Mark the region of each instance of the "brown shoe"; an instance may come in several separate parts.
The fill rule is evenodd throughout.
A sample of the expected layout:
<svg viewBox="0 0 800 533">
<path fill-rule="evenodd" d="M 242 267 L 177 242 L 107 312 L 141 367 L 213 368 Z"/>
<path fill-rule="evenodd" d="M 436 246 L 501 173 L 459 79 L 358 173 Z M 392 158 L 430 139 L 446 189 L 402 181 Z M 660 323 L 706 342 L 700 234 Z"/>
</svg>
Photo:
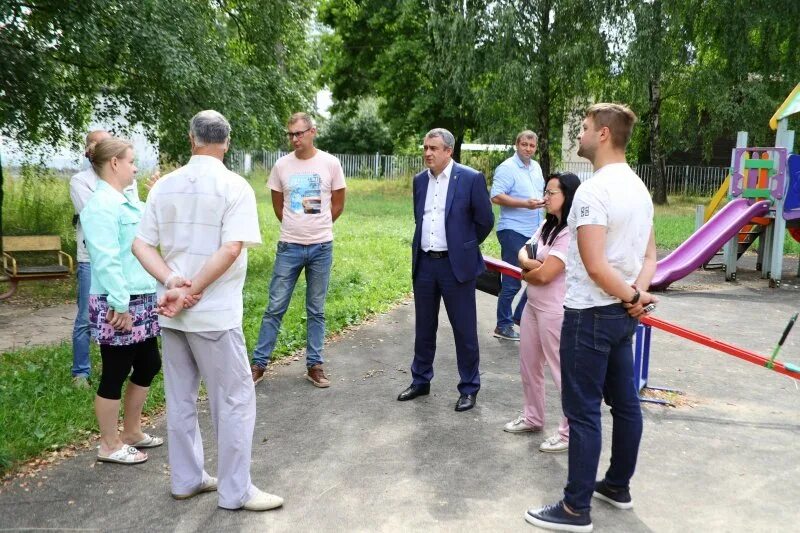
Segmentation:
<svg viewBox="0 0 800 533">
<path fill-rule="evenodd" d="M 330 382 L 325 375 L 321 363 L 307 369 L 306 379 L 307 379 L 313 383 L 313 385 L 319 388 L 326 388 L 330 386 Z"/>
<path fill-rule="evenodd" d="M 265 372 L 265 368 L 259 367 L 258 365 L 252 364 L 251 369 L 252 377 L 254 385 L 256 385 L 263 380 Z"/>
</svg>

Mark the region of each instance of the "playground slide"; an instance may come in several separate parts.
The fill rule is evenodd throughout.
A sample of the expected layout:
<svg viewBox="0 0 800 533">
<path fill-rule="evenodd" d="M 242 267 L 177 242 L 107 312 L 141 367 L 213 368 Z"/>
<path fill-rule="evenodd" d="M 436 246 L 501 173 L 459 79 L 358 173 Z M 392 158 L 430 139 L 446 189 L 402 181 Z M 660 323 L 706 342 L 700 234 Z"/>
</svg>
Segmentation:
<svg viewBox="0 0 800 533">
<path fill-rule="evenodd" d="M 753 217 L 762 216 L 768 213 L 771 202 L 764 200 L 750 205 L 747 198 L 739 198 L 731 201 L 718 212 L 706 223 L 683 243 L 665 258 L 658 262 L 656 272 L 651 283 L 651 290 L 664 290 L 673 282 L 683 278 L 712 258 L 715 254 L 725 243 L 738 234 L 741 228 L 749 222 Z"/>
</svg>

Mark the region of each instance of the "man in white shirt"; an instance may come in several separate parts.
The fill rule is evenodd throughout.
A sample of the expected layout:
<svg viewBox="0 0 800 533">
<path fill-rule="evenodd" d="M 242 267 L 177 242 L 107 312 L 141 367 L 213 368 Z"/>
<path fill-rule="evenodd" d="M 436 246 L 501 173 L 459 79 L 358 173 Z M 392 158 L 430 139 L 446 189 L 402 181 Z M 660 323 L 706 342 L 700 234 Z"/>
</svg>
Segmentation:
<svg viewBox="0 0 800 533">
<path fill-rule="evenodd" d="M 626 162 L 625 153 L 636 117 L 627 106 L 602 103 L 589 107 L 580 133 L 578 154 L 592 161 L 595 172 L 577 191 L 568 219 L 572 239 L 567 260 L 567 288 L 561 337 L 562 405 L 569 423 L 570 435 L 568 479 L 562 502 L 528 511 L 525 516 L 528 522 L 545 529 L 580 532 L 592 531 L 590 512 L 592 496 L 620 509 L 632 508 L 629 483 L 635 469 L 642 429 L 642 417 L 633 366 L 632 335 L 645 306 L 658 300 L 647 291 L 656 267 L 656 253 L 653 229 L 653 206 L 648 190 Z M 612 408 L 613 434 L 610 466 L 602 480 L 596 481 L 602 442 L 600 407 L 603 400 Z"/>
<path fill-rule="evenodd" d="M 223 158 L 229 146 L 230 125 L 220 113 L 208 110 L 194 116 L 190 125 L 192 156 L 187 164 L 162 178 L 151 191 L 132 251 L 142 264 L 159 282 L 162 339 L 172 494 L 175 499 L 186 499 L 203 492 L 218 490 L 218 505 L 223 508 L 262 511 L 282 506 L 282 498 L 262 492 L 250 482 L 251 451 L 256 412 L 254 387 L 251 379 L 241 324 L 243 311 L 242 292 L 247 266 L 247 248 L 261 243 L 255 195 L 247 181 L 224 167 Z M 197 416 L 196 404 L 201 377 L 206 386 L 218 449 L 218 480 L 205 472 L 203 449 Z"/>
<path fill-rule="evenodd" d="M 338 158 L 314 147 L 316 128 L 312 118 L 307 113 L 295 113 L 288 121 L 286 134 L 295 151 L 280 158 L 273 167 L 267 184 L 271 192 L 274 215 L 282 223 L 269 290 L 269 301 L 263 316 L 251 366 L 252 380 L 256 384 L 261 381 L 275 345 L 282 320 L 301 272 L 305 269 L 306 289 L 307 340 L 306 347 L 306 379 L 319 388 L 328 388 L 330 383 L 323 370 L 323 348 L 325 333 L 325 315 L 324 310 L 333 259 L 333 225 L 344 210 L 346 186 L 343 170 Z"/>
</svg>

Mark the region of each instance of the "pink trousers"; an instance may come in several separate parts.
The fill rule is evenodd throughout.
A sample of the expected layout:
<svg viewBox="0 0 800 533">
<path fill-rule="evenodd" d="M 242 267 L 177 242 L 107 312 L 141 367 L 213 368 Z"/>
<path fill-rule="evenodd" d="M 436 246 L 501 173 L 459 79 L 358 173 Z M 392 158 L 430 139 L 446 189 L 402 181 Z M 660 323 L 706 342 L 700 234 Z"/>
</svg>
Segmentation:
<svg viewBox="0 0 800 533">
<path fill-rule="evenodd" d="M 525 307 L 521 318 L 520 331 L 520 368 L 524 399 L 524 417 L 527 424 L 540 427 L 544 427 L 545 391 L 544 366 L 546 361 L 556 388 L 561 392 L 561 373 L 559 348 L 563 313 L 555 313 L 536 310 L 529 300 Z M 567 441 L 569 436 L 568 419 L 562 415 L 558 430 L 562 439 Z"/>
</svg>

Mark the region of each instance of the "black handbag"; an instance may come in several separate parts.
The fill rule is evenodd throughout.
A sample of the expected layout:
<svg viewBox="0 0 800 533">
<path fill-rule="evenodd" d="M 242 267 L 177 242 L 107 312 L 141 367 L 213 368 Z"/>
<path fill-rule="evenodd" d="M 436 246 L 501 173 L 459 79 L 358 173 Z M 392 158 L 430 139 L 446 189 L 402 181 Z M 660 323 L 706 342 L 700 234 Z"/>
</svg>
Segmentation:
<svg viewBox="0 0 800 533">
<path fill-rule="evenodd" d="M 501 290 L 501 275 L 499 272 L 491 270 L 486 270 L 478 276 L 476 280 L 476 289 L 495 296 L 498 296 Z"/>
</svg>

